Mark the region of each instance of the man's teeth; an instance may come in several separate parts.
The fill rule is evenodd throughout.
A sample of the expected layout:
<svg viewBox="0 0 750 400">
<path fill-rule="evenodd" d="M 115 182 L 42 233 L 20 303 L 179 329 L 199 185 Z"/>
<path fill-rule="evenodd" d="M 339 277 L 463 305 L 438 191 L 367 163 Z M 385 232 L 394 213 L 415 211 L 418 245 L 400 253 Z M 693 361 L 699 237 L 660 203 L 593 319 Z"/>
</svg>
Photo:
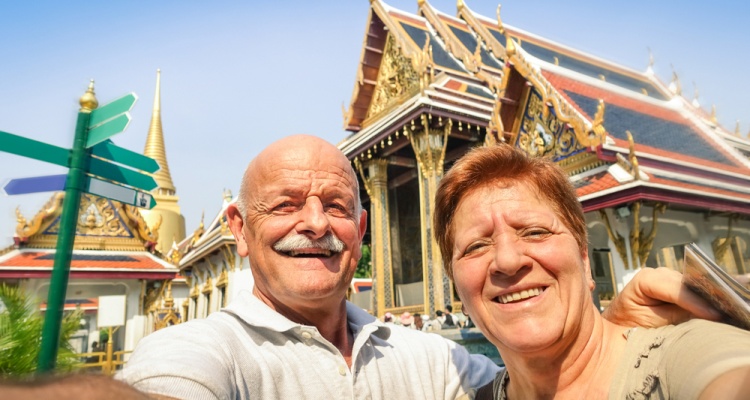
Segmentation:
<svg viewBox="0 0 750 400">
<path fill-rule="evenodd" d="M 534 289 L 522 290 L 522 291 L 499 296 L 500 301 L 504 304 L 515 301 L 526 299 L 531 297 L 538 296 L 544 290 L 540 288 L 532 288 Z"/>
<path fill-rule="evenodd" d="M 293 257 L 300 256 L 319 256 L 330 257 L 331 255 L 331 251 L 320 249 L 322 250 L 320 250 L 316 252 L 305 251 L 301 251 L 293 250 L 289 251 L 289 255 Z"/>
</svg>

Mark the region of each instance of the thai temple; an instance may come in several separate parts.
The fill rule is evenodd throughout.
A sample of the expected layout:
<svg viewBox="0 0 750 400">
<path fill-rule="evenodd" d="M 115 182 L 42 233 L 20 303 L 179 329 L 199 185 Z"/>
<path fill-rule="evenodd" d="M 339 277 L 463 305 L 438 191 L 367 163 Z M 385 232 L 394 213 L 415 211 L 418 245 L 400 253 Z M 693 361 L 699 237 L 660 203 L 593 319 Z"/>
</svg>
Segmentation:
<svg viewBox="0 0 750 400">
<path fill-rule="evenodd" d="M 750 266 L 750 140 L 717 124 L 715 109 L 706 110 L 697 97 L 687 98 L 675 73 L 670 82 L 663 82 L 653 73 L 653 61 L 640 72 L 505 24 L 498 6 L 497 16 L 480 16 L 461 0 L 455 10 L 437 10 L 424 0 L 417 1 L 415 13 L 396 9 L 379 0 L 371 0 L 351 100 L 342 112 L 345 131 L 338 146 L 350 160 L 359 177 L 363 206 L 368 210 L 369 224 L 365 242 L 372 254 L 372 291 L 363 292 L 353 285 L 352 300 L 377 316 L 408 311 L 432 315 L 450 305 L 460 310 L 460 301 L 446 276 L 431 225 L 434 193 L 446 169 L 475 146 L 512 145 L 536 157 L 550 157 L 568 173 L 583 206 L 589 231 L 589 255 L 599 303 L 605 307 L 640 268 L 661 266 L 681 270 L 684 244 L 695 242 L 731 274 L 746 275 Z M 148 212 L 89 194 L 82 198 L 68 297 L 70 303 L 95 308 L 94 299 L 101 294 L 127 294 L 127 326 L 119 332 L 121 348 L 131 349 L 140 337 L 167 325 L 204 317 L 229 303 L 239 291 L 251 289 L 254 281 L 248 260 L 239 256 L 223 212 L 234 199 L 229 191 L 217 197 L 217 213 L 187 235 L 169 170 L 162 126 L 158 74 L 153 113 L 144 153 L 158 161 L 162 169 L 153 175 L 160 186 L 152 192 L 158 205 Z M 63 194 L 58 193 L 31 219 L 18 213 L 15 245 L 0 251 L 0 281 L 12 282 L 46 299 Z"/>
<path fill-rule="evenodd" d="M 344 128 L 352 133 L 338 145 L 360 173 L 363 202 L 370 213 L 369 235 L 374 275 L 372 313 L 415 311 L 431 314 L 459 301 L 444 271 L 430 223 L 434 192 L 445 170 L 472 147 L 509 144 L 537 157 L 550 157 L 568 173 L 583 206 L 589 231 L 589 253 L 600 302 L 606 304 L 640 268 L 662 266 L 680 270 L 684 243 L 695 242 L 732 273 L 746 274 L 750 236 L 750 168 L 748 140 L 718 125 L 714 110 L 707 113 L 695 99 L 685 99 L 677 75 L 668 83 L 660 82 L 649 65 L 645 72 L 627 68 L 505 24 L 498 7 L 497 16 L 479 16 L 460 0 L 455 11 L 437 10 L 424 0 L 418 0 L 416 13 L 398 10 L 381 1 L 372 0 L 351 100 L 344 112 Z"/>
<path fill-rule="evenodd" d="M 473 146 L 513 145 L 534 156 L 550 157 L 567 171 L 578 192 L 589 226 L 590 258 L 600 303 L 605 307 L 640 268 L 662 266 L 680 270 L 684 244 L 695 242 L 731 273 L 746 275 L 750 237 L 750 141 L 718 125 L 714 109 L 706 111 L 695 98 L 685 98 L 677 74 L 666 84 L 654 75 L 652 60 L 643 72 L 630 69 L 503 23 L 499 7 L 496 16 L 478 15 L 460 0 L 455 11 L 438 10 L 420 0 L 414 13 L 394 8 L 382 1 L 372 0 L 351 99 L 344 111 L 343 126 L 350 133 L 338 144 L 359 174 L 362 200 L 370 218 L 365 243 L 372 248 L 372 296 L 356 295 L 357 303 L 377 316 L 405 311 L 432 314 L 450 304 L 460 310 L 460 302 L 445 274 L 430 224 L 434 192 L 444 172 Z M 187 316 L 201 318 L 253 283 L 247 262 L 238 258 L 223 212 L 232 195 L 227 195 L 220 211 L 207 226 L 202 225 L 170 253 L 190 283 L 190 298 L 184 305 Z"/>
<path fill-rule="evenodd" d="M 160 72 L 158 71 L 152 119 L 146 142 L 144 154 L 156 160 L 161 168 L 154 176 L 159 186 L 152 191 L 158 204 L 149 211 L 83 192 L 80 204 L 65 306 L 66 311 L 81 308 L 85 311 L 80 330 L 73 336 L 72 345 L 80 352 L 90 351 L 92 343 L 100 340 L 97 318 L 99 296 L 125 296 L 125 325 L 116 330 L 113 336 L 115 350 L 131 350 L 140 338 L 155 330 L 181 321 L 179 310 L 173 306 L 175 299 L 172 294 L 173 284 L 176 292 L 186 292 L 184 280 L 178 273 L 178 268 L 163 256 L 173 242 L 184 238 L 185 225 L 168 167 L 160 114 Z M 0 250 L 0 282 L 20 287 L 28 294 L 42 302 L 41 309 L 45 310 L 59 229 L 64 192 L 56 192 L 35 216 L 24 216 L 17 210 L 17 223 L 13 245 Z M 93 86 L 88 91 L 93 96 Z"/>
</svg>

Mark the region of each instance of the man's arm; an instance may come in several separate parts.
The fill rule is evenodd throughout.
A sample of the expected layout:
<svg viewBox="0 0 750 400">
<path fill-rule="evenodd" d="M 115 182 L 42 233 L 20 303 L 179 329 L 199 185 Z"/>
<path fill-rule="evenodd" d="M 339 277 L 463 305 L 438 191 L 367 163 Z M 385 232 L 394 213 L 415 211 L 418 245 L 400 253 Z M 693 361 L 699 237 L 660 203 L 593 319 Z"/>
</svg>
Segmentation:
<svg viewBox="0 0 750 400">
<path fill-rule="evenodd" d="M 89 374 L 77 374 L 71 375 L 36 379 L 28 382 L 0 382 L 0 398 L 7 399 L 29 400 L 34 399 L 84 400 L 107 399 L 147 400 L 152 398 L 124 383 L 103 375 Z"/>
<path fill-rule="evenodd" d="M 656 327 L 671 324 L 678 324 L 693 318 L 699 318 L 717 321 L 721 319 L 721 313 L 682 283 L 682 274 L 666 268 L 643 268 L 634 277 L 603 313 L 604 318 L 618 325 L 629 326 Z"/>
</svg>

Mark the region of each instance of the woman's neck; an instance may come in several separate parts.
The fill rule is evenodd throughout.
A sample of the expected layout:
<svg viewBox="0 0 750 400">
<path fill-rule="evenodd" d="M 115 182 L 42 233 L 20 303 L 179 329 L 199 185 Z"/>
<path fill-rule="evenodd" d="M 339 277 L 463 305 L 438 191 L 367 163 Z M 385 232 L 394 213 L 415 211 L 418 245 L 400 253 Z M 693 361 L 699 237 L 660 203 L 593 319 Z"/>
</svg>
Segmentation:
<svg viewBox="0 0 750 400">
<path fill-rule="evenodd" d="M 508 368 L 510 380 L 507 392 L 509 399 L 540 399 L 551 398 L 564 399 L 568 398 L 575 399 L 585 398 L 589 399 L 606 398 L 613 375 L 626 343 L 623 334 L 626 328 L 615 325 L 603 319 L 592 305 L 591 312 L 587 314 L 580 326 L 580 331 L 567 343 L 561 343 L 560 348 L 553 350 L 554 354 L 550 355 L 549 351 L 544 351 L 530 357 L 528 354 L 520 355 L 508 359 Z"/>
</svg>

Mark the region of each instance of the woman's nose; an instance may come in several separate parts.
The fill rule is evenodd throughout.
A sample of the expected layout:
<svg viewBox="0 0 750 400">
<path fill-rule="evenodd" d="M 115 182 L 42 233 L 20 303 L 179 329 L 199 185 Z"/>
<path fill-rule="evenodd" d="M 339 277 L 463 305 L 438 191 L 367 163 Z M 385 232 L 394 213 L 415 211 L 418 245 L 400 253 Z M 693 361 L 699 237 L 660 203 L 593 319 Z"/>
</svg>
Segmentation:
<svg viewBox="0 0 750 400">
<path fill-rule="evenodd" d="M 507 236 L 496 241 L 494 248 L 494 253 L 493 263 L 490 269 L 492 273 L 497 273 L 509 276 L 514 276 L 525 267 L 530 265 L 531 259 L 524 254 L 522 243 L 519 243 L 507 235 Z"/>
</svg>

